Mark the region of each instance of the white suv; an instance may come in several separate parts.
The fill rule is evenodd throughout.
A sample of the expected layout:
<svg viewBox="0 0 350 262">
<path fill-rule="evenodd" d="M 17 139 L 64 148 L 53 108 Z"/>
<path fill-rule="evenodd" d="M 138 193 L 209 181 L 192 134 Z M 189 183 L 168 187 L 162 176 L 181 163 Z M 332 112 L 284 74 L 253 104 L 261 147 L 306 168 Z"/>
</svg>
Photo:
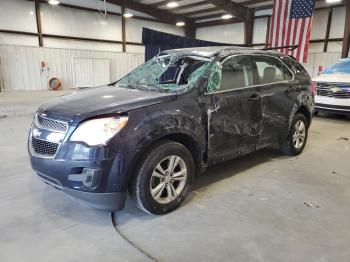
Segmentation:
<svg viewBox="0 0 350 262">
<path fill-rule="evenodd" d="M 325 70 L 323 74 L 314 79 L 316 87 L 316 94 L 315 98 L 316 104 L 316 111 L 326 112 L 330 113 L 350 115 L 350 58 L 348 58 L 339 60 L 336 64 Z"/>
</svg>

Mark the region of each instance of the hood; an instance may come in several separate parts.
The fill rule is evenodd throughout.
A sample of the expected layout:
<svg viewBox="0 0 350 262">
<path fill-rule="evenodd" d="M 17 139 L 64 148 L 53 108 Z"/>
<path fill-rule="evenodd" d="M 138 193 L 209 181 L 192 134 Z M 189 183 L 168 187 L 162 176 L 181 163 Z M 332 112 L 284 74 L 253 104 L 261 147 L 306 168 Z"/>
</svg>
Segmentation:
<svg viewBox="0 0 350 262">
<path fill-rule="evenodd" d="M 336 83 L 350 83 L 350 74 L 323 74 L 313 79 L 313 81 L 317 82 Z"/>
<path fill-rule="evenodd" d="M 104 86 L 106 87 L 91 88 L 71 93 L 52 100 L 40 106 L 38 112 L 44 116 L 69 122 L 72 124 L 77 123 L 87 118 L 99 115 L 114 113 L 121 113 L 151 105 L 176 99 L 177 95 L 176 94 L 162 93 L 147 91 L 142 91 L 134 89 L 119 88 L 111 86 Z"/>
</svg>

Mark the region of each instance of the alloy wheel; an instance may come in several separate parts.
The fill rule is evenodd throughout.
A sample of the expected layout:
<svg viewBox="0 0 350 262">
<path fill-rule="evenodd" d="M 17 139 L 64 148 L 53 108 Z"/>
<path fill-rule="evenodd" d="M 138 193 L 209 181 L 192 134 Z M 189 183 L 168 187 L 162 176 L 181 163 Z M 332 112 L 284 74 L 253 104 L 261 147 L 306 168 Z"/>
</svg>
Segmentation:
<svg viewBox="0 0 350 262">
<path fill-rule="evenodd" d="M 182 192 L 186 184 L 187 176 L 187 169 L 185 161 L 180 157 L 175 155 L 171 155 L 161 160 L 156 166 L 153 171 L 150 181 L 150 189 L 153 199 L 159 203 L 163 204 L 167 204 L 171 202 L 177 198 Z"/>
<path fill-rule="evenodd" d="M 300 120 L 296 122 L 294 127 L 293 142 L 294 145 L 296 149 L 299 149 L 303 147 L 305 141 L 306 135 L 306 128 L 305 123 L 301 120 Z"/>
</svg>

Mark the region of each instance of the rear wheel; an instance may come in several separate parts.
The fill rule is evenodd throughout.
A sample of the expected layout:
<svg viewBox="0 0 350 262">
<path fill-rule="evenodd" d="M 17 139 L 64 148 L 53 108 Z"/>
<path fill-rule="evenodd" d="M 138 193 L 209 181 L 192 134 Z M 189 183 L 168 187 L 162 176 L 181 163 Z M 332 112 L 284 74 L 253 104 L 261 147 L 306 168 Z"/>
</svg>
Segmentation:
<svg viewBox="0 0 350 262">
<path fill-rule="evenodd" d="M 291 125 L 290 131 L 288 137 L 280 142 L 280 149 L 282 153 L 290 155 L 299 155 L 303 150 L 306 144 L 308 136 L 308 122 L 306 118 L 303 114 L 297 113 L 294 118 Z"/>
<path fill-rule="evenodd" d="M 188 194 L 194 177 L 195 168 L 193 158 L 189 150 L 181 144 L 172 141 L 164 140 L 153 146 L 145 155 L 140 163 L 135 176 L 131 184 L 130 191 L 131 196 L 135 201 L 138 207 L 149 213 L 156 214 L 164 214 L 172 211 L 180 205 Z"/>
</svg>

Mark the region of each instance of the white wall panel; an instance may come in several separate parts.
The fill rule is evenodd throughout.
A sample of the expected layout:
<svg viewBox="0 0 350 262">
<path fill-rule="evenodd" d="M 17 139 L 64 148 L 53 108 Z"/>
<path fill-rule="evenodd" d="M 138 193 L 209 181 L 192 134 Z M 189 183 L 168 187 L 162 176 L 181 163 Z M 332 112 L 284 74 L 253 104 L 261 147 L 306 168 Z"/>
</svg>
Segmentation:
<svg viewBox="0 0 350 262">
<path fill-rule="evenodd" d="M 67 4 L 76 5 L 90 8 L 97 9 L 101 10 L 101 12 L 104 12 L 104 8 L 103 1 L 101 0 L 100 1 L 96 0 L 60 0 L 60 2 Z M 112 4 L 111 4 L 107 2 L 106 5 L 107 12 L 108 11 L 113 11 L 111 12 L 121 13 L 121 9 L 120 6 Z M 142 13 L 132 10 L 131 11 L 133 14 L 138 16 L 152 18 L 152 16 Z"/>
<path fill-rule="evenodd" d="M 126 51 L 132 53 L 140 53 L 144 54 L 145 52 L 145 46 L 141 45 L 143 46 L 137 45 L 126 45 Z"/>
<path fill-rule="evenodd" d="M 34 36 L 30 36 L 4 33 L 0 33 L 0 44 L 13 45 L 32 46 L 38 46 L 38 37 Z"/>
<path fill-rule="evenodd" d="M 183 28 L 167 24 L 154 22 L 147 21 L 136 19 L 127 19 L 126 22 L 126 40 L 129 42 L 141 43 L 142 41 L 142 28 L 145 27 L 159 31 L 177 35 L 184 36 L 184 30 Z"/>
<path fill-rule="evenodd" d="M 233 44 L 244 44 L 244 24 L 242 23 L 235 23 L 237 24 L 232 24 L 216 26 L 207 27 L 199 28 L 197 29 L 196 34 L 197 39 L 201 39 L 202 40 L 219 42 Z"/>
<path fill-rule="evenodd" d="M 96 9 L 100 9 L 102 12 L 104 9 L 103 1 L 99 0 L 60 0 L 61 3 L 69 4 L 79 6 L 91 8 Z M 106 3 L 106 7 L 107 11 L 117 12 L 120 13 L 121 11 L 121 10 L 120 6 L 112 4 Z"/>
<path fill-rule="evenodd" d="M 144 54 L 91 51 L 70 49 L 39 48 L 35 47 L 26 47 L 2 45 L 0 47 L 1 70 L 3 79 L 5 91 L 20 90 L 46 90 L 48 81 L 51 77 L 57 77 L 61 80 L 63 89 L 74 88 L 74 76 L 75 78 L 74 62 L 75 58 L 98 59 L 102 59 L 109 60 L 109 73 L 111 82 L 116 80 L 123 76 L 139 65 L 144 62 Z M 41 65 L 43 60 L 48 66 L 42 70 Z"/>
<path fill-rule="evenodd" d="M 323 68 L 328 67 L 334 64 L 341 58 L 341 54 L 340 52 L 336 52 L 332 53 L 328 52 L 330 53 L 309 53 L 308 57 L 308 61 L 304 66 L 312 78 L 317 76 L 319 71 L 319 67 L 322 66 Z"/>
<path fill-rule="evenodd" d="M 121 18 L 117 16 L 108 15 L 107 21 L 98 13 L 79 10 L 57 6 L 53 6 L 45 4 L 41 4 L 41 9 L 42 29 L 44 34 L 53 34 L 58 35 L 82 37 L 100 39 L 121 41 L 122 37 Z"/>
<path fill-rule="evenodd" d="M 112 43 L 90 42 L 91 41 L 70 40 L 66 39 L 46 38 L 44 38 L 44 47 L 57 48 L 77 49 L 88 50 L 104 51 L 113 52 L 122 52 L 122 44 Z"/>
<path fill-rule="evenodd" d="M 340 52 L 342 51 L 342 47 L 343 43 L 341 42 L 329 42 L 328 45 L 328 52 Z"/>
<path fill-rule="evenodd" d="M 323 41 L 322 43 L 310 43 L 309 48 L 309 53 L 318 53 L 323 52 L 324 45 Z"/>
<path fill-rule="evenodd" d="M 108 59 L 84 58 L 74 58 L 74 87 L 88 87 L 101 86 L 110 83 L 109 66 L 110 61 Z"/>
<path fill-rule="evenodd" d="M 35 13 L 34 2 L 19 0 L 0 0 L 0 29 L 19 31 L 32 32 L 37 32 L 36 21 Z"/>
<path fill-rule="evenodd" d="M 266 10 L 260 10 L 255 12 L 255 16 L 270 15 L 272 15 L 272 9 L 268 9 Z"/>
<path fill-rule="evenodd" d="M 259 43 L 265 43 L 266 39 L 267 26 L 268 18 L 260 18 L 254 20 L 253 35 L 253 42 L 254 44 Z"/>
<path fill-rule="evenodd" d="M 345 17 L 346 11 L 345 7 L 340 7 L 338 8 L 334 8 L 333 11 L 331 27 L 330 32 L 330 38 L 342 38 L 344 34 Z"/>
<path fill-rule="evenodd" d="M 327 23 L 328 19 L 328 10 L 317 10 L 314 15 L 311 33 L 310 39 L 324 39 L 326 34 Z"/>
</svg>

